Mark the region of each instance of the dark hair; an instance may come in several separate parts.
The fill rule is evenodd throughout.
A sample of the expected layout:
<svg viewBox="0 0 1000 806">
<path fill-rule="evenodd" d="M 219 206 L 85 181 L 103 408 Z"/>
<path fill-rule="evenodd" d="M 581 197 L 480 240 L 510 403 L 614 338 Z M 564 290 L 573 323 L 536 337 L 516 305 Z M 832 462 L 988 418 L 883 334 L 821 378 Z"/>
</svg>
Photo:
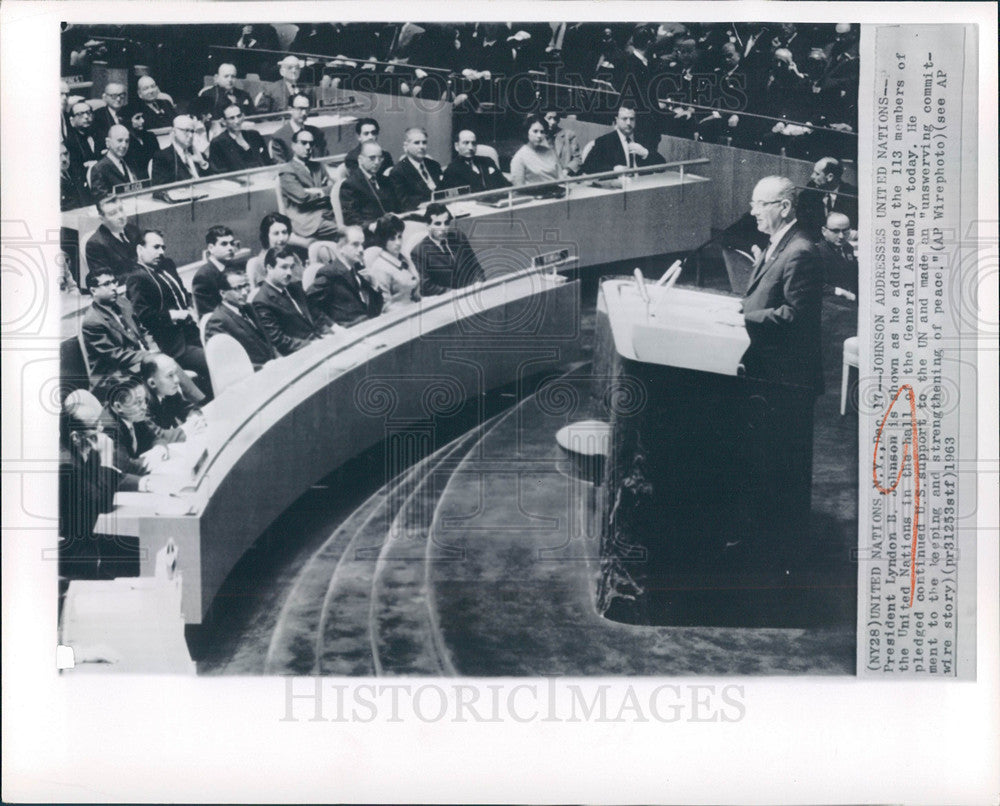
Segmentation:
<svg viewBox="0 0 1000 806">
<path fill-rule="evenodd" d="M 289 257 L 296 258 L 296 252 L 287 245 L 283 247 L 273 247 L 268 249 L 264 257 L 264 262 L 265 268 L 275 267 L 278 261 Z"/>
<path fill-rule="evenodd" d="M 405 231 L 405 223 L 397 216 L 393 214 L 388 214 L 381 217 L 376 221 L 374 231 L 374 240 L 377 245 L 384 248 L 387 242 Z"/>
<path fill-rule="evenodd" d="M 360 135 L 363 127 L 367 125 L 374 125 L 376 137 L 380 134 L 380 127 L 378 123 L 374 118 L 368 117 L 363 117 L 358 120 L 355 125 L 354 128 L 356 135 Z"/>
<path fill-rule="evenodd" d="M 632 46 L 637 49 L 645 51 L 653 42 L 654 36 L 648 27 L 640 27 L 632 34 Z"/>
<path fill-rule="evenodd" d="M 270 229 L 274 223 L 281 223 L 285 225 L 290 235 L 292 231 L 292 227 L 290 218 L 283 214 L 278 212 L 272 212 L 265 215 L 260 222 L 259 231 L 259 238 L 262 248 L 267 249 L 271 247 L 268 238 Z"/>
<path fill-rule="evenodd" d="M 103 208 L 104 206 L 113 202 L 120 202 L 120 199 L 115 195 L 110 195 L 104 197 L 97 200 L 96 204 L 99 214 L 103 214 Z"/>
<path fill-rule="evenodd" d="M 233 230 L 223 225 L 213 225 L 208 231 L 206 235 L 206 245 L 214 245 L 221 237 L 234 236 Z"/>
<path fill-rule="evenodd" d="M 137 244 L 145 246 L 146 244 L 146 239 L 149 234 L 154 234 L 158 235 L 162 239 L 166 240 L 163 231 L 158 229 L 145 229 L 141 231 Z"/>
<path fill-rule="evenodd" d="M 538 114 L 530 114 L 525 120 L 522 127 L 522 133 L 526 141 L 530 130 L 535 123 L 539 123 L 547 133 L 549 129 L 543 117 Z"/>
<path fill-rule="evenodd" d="M 425 213 L 425 220 L 429 223 L 432 217 L 443 214 L 447 214 L 449 222 L 454 218 L 447 206 L 439 202 L 433 202 L 427 205 Z"/>
<path fill-rule="evenodd" d="M 97 287 L 99 278 L 107 276 L 115 277 L 114 272 L 109 268 L 100 268 L 88 273 L 85 282 L 86 287 L 89 289 L 93 289 Z"/>
</svg>

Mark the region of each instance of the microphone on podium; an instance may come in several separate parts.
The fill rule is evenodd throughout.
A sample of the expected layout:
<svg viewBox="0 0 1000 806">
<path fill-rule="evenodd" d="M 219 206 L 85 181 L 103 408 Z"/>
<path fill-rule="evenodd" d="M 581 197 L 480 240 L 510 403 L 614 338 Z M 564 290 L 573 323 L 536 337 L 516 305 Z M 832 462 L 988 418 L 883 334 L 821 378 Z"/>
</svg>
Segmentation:
<svg viewBox="0 0 1000 806">
<path fill-rule="evenodd" d="M 648 305 L 650 304 L 650 298 L 646 286 L 644 277 L 640 268 L 636 267 L 633 273 L 640 298 Z"/>
</svg>

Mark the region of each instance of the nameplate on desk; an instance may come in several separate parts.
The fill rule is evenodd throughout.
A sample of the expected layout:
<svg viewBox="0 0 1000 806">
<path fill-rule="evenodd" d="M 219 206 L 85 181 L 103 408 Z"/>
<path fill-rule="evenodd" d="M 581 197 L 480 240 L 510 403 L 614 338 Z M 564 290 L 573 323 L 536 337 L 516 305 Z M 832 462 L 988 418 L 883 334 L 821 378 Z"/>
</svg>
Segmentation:
<svg viewBox="0 0 1000 806">
<path fill-rule="evenodd" d="M 172 204 L 197 201 L 208 197 L 208 193 L 197 193 L 190 191 L 173 191 L 163 190 L 154 193 L 154 198 Z"/>
<path fill-rule="evenodd" d="M 345 99 L 321 99 L 317 107 L 317 108 L 326 110 L 344 108 L 348 108 L 358 105 L 355 96 L 349 96 Z"/>
<path fill-rule="evenodd" d="M 113 186 L 112 191 L 115 195 L 143 190 L 151 186 L 151 180 L 147 179 L 142 180 L 137 180 L 133 182 L 124 183 Z"/>
<path fill-rule="evenodd" d="M 569 259 L 569 249 L 561 249 L 539 255 L 532 258 L 531 264 L 532 268 L 541 268 L 551 266 L 565 262 Z"/>
<path fill-rule="evenodd" d="M 192 476 L 196 478 L 204 467 L 209 457 L 209 453 L 207 449 L 204 449 L 195 462 L 192 467 Z"/>
<path fill-rule="evenodd" d="M 537 200 L 532 196 L 517 195 L 512 197 L 506 197 L 496 200 L 483 200 L 481 203 L 487 206 L 498 208 L 513 206 L 529 203 Z"/>
<path fill-rule="evenodd" d="M 437 202 L 453 198 L 470 193 L 470 186 L 462 186 L 458 187 L 438 190 L 433 191 L 431 199 L 433 202 Z"/>
</svg>

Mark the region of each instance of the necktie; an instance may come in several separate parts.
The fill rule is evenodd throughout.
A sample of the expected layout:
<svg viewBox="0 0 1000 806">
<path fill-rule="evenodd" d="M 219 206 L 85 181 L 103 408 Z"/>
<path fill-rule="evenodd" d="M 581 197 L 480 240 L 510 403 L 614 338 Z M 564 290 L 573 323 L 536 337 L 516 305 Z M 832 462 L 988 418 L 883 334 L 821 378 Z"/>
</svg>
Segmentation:
<svg viewBox="0 0 1000 806">
<path fill-rule="evenodd" d="M 282 292 L 284 295 L 291 303 L 299 314 L 301 316 L 312 324 L 311 320 L 305 315 L 300 307 L 294 298 L 287 290 L 288 289 L 283 289 Z"/>
<path fill-rule="evenodd" d="M 470 170 L 478 179 L 479 183 L 484 190 L 485 188 L 485 180 L 477 165 L 475 163 L 473 159 L 469 159 L 468 163 Z"/>
<path fill-rule="evenodd" d="M 199 176 L 198 170 L 196 166 L 193 154 L 187 152 L 186 157 L 188 168 L 192 177 L 197 179 Z"/>
<path fill-rule="evenodd" d="M 158 271 L 157 274 L 169 289 L 174 299 L 177 310 L 185 310 L 187 306 L 185 301 L 183 289 L 180 288 L 175 280 L 165 271 Z"/>
<path fill-rule="evenodd" d="M 298 86 L 295 84 L 290 84 L 289 87 L 289 93 L 292 97 L 293 96 L 299 93 Z"/>
<path fill-rule="evenodd" d="M 366 175 L 371 185 L 376 199 L 383 214 L 386 213 L 380 194 L 380 189 L 376 176 L 368 176 Z"/>
<path fill-rule="evenodd" d="M 420 175 L 427 186 L 432 190 L 436 189 L 436 185 L 430 176 L 423 161 L 418 163 Z"/>
<path fill-rule="evenodd" d="M 130 455 L 135 456 L 138 451 L 138 445 L 134 427 L 130 421 L 123 420 L 130 439 Z"/>
<path fill-rule="evenodd" d="M 157 116 L 162 115 L 162 111 L 160 107 L 154 102 L 150 102 L 149 105 L 150 107 Z"/>
<path fill-rule="evenodd" d="M 824 208 L 827 215 L 830 213 L 833 206 L 833 194 L 827 193 L 824 197 Z"/>
<path fill-rule="evenodd" d="M 629 146 L 633 141 L 631 136 L 626 138 L 626 154 L 629 168 L 635 167 L 634 162 L 634 155 L 630 149 Z"/>
</svg>

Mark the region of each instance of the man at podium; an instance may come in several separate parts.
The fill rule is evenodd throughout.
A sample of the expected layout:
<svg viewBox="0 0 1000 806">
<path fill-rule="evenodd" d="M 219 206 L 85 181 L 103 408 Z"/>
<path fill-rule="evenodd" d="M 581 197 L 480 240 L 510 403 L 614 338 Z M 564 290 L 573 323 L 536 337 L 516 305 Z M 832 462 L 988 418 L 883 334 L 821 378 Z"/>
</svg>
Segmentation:
<svg viewBox="0 0 1000 806">
<path fill-rule="evenodd" d="M 743 358 L 747 376 L 751 415 L 746 443 L 750 452 L 752 513 L 748 513 L 765 543 L 773 539 L 783 561 L 794 559 L 794 548 L 807 537 L 812 471 L 813 411 L 816 398 L 823 390 L 821 340 L 822 262 L 809 235 L 797 224 L 795 187 L 786 177 L 770 176 L 761 180 L 754 188 L 750 209 L 760 231 L 769 236 L 769 244 L 757 256 L 742 305 L 750 344 Z"/>
</svg>

